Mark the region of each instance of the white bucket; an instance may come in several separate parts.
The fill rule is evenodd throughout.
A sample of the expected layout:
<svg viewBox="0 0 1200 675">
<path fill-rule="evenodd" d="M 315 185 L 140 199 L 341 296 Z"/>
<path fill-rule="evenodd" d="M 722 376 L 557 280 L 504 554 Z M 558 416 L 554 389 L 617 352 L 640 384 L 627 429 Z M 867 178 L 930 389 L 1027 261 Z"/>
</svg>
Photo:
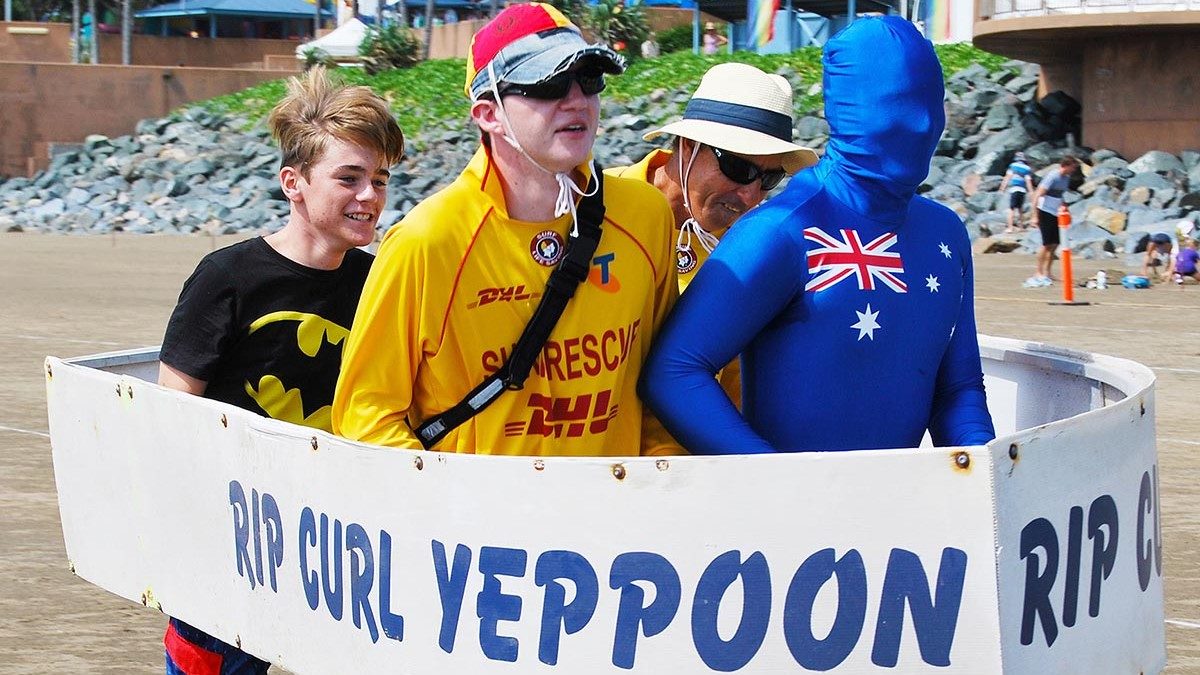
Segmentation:
<svg viewBox="0 0 1200 675">
<path fill-rule="evenodd" d="M 67 553 L 77 575 L 123 597 L 148 604 L 297 673 L 739 672 L 770 673 L 822 668 L 842 672 L 949 671 L 967 673 L 1158 672 L 1166 665 L 1152 373 L 1131 361 L 982 336 L 981 347 L 991 409 L 1000 437 L 986 447 L 901 449 L 760 456 L 604 459 L 485 457 L 384 449 L 352 442 L 155 386 L 154 350 L 46 362 L 55 470 Z"/>
</svg>

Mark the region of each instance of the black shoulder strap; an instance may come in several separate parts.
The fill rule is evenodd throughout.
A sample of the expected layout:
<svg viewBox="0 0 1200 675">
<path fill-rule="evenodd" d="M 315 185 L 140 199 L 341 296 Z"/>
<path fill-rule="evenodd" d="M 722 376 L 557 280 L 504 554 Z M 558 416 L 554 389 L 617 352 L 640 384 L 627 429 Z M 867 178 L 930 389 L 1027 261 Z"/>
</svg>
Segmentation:
<svg viewBox="0 0 1200 675">
<path fill-rule="evenodd" d="M 570 235 L 564 257 L 550 275 L 546 289 L 530 320 L 516 343 L 510 356 L 498 370 L 473 389 L 463 400 L 445 412 L 428 418 L 414 431 L 425 449 L 430 449 L 447 434 L 494 402 L 504 391 L 521 389 L 535 361 L 580 283 L 587 279 L 594 254 L 601 236 L 601 226 L 605 211 L 603 200 L 603 175 L 598 165 L 593 163 L 593 179 L 596 183 L 595 191 L 581 199 L 577 207 L 576 220 L 577 226 Z"/>
</svg>

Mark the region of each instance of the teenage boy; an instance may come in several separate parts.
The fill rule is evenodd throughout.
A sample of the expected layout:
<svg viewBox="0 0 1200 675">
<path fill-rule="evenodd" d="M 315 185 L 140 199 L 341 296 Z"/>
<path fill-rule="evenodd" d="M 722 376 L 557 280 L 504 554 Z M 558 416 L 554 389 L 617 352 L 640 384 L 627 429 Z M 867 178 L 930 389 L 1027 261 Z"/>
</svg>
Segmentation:
<svg viewBox="0 0 1200 675">
<path fill-rule="evenodd" d="M 509 6 L 473 36 L 465 88 L 472 101 L 471 117 L 482 133 L 482 145 L 457 181 L 420 204 L 385 236 L 367 283 L 348 342 L 333 408 L 334 431 L 349 438 L 385 445 L 477 454 L 612 456 L 678 452 L 678 447 L 636 397 L 636 381 L 651 340 L 676 298 L 671 212 L 659 192 L 644 182 L 600 176 L 591 160 L 605 75 L 623 72 L 624 60 L 606 46 L 588 44 L 574 25 L 549 4 L 532 3 Z M 489 390 L 484 381 L 510 370 L 505 366 L 545 292 L 551 273 L 587 229 L 580 195 L 593 195 L 602 179 L 605 211 L 598 244 L 548 340 L 533 347 L 537 354 L 524 386 Z M 473 412 L 454 423 L 440 423 L 461 402 Z"/>
<path fill-rule="evenodd" d="M 366 88 L 334 85 L 321 67 L 313 69 L 301 79 L 291 79 L 287 96 L 273 109 L 268 122 L 282 152 L 279 180 L 291 206 L 287 224 L 277 232 L 226 247 L 204 257 L 185 284 L 168 325 L 160 353 L 159 384 L 236 405 L 272 418 L 330 430 L 330 408 L 344 341 L 372 258 L 357 248 L 371 243 L 384 202 L 389 170 L 403 155 L 403 136 L 385 101 Z M 165 636 L 167 674 L 236 675 L 267 673 L 269 664 L 172 617 Z"/>
<path fill-rule="evenodd" d="M 816 163 L 818 157 L 811 149 L 792 143 L 793 96 L 790 84 L 781 76 L 767 73 L 749 64 L 729 63 L 712 66 L 705 74 L 683 113 L 682 119 L 643 135 L 647 141 L 664 134 L 675 135 L 671 150 L 655 149 L 635 165 L 608 169 L 608 173 L 651 183 L 665 196 L 673 212 L 676 263 L 680 292 L 684 291 L 694 275 L 735 220 L 759 204 L 787 176 Z M 722 387 L 735 403 L 740 403 L 740 365 L 735 358 L 717 375 Z"/>
</svg>

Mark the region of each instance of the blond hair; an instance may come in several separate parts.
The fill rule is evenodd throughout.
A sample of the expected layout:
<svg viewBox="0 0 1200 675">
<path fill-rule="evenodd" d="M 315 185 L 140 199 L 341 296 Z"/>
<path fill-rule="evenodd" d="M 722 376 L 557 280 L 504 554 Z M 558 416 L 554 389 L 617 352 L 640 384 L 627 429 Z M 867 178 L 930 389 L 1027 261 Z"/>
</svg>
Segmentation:
<svg viewBox="0 0 1200 675">
<path fill-rule="evenodd" d="M 307 177 L 309 167 L 320 160 L 330 137 L 372 149 L 380 154 L 385 166 L 392 166 L 402 158 L 404 151 L 403 133 L 384 100 L 367 87 L 335 83 L 323 67 L 317 66 L 300 76 L 290 78 L 287 84 L 288 94 L 273 108 L 268 120 L 272 135 L 280 145 L 283 165 L 296 168 Z"/>
</svg>

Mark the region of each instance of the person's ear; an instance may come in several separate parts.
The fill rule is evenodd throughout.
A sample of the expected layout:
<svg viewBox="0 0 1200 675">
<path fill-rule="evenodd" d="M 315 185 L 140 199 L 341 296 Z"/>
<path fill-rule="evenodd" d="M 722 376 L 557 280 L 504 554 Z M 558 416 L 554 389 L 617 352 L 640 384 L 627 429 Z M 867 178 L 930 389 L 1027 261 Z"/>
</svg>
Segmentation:
<svg viewBox="0 0 1200 675">
<path fill-rule="evenodd" d="M 291 166 L 282 166 L 279 172 L 279 178 L 282 190 L 285 196 L 290 202 L 299 203 L 303 201 L 303 194 L 300 184 L 303 178 L 298 169 Z"/>
<path fill-rule="evenodd" d="M 475 101 L 472 105 L 470 111 L 471 118 L 484 133 L 495 134 L 501 134 L 505 131 L 499 116 L 499 106 L 497 102 L 489 98 L 483 98 Z"/>
</svg>

